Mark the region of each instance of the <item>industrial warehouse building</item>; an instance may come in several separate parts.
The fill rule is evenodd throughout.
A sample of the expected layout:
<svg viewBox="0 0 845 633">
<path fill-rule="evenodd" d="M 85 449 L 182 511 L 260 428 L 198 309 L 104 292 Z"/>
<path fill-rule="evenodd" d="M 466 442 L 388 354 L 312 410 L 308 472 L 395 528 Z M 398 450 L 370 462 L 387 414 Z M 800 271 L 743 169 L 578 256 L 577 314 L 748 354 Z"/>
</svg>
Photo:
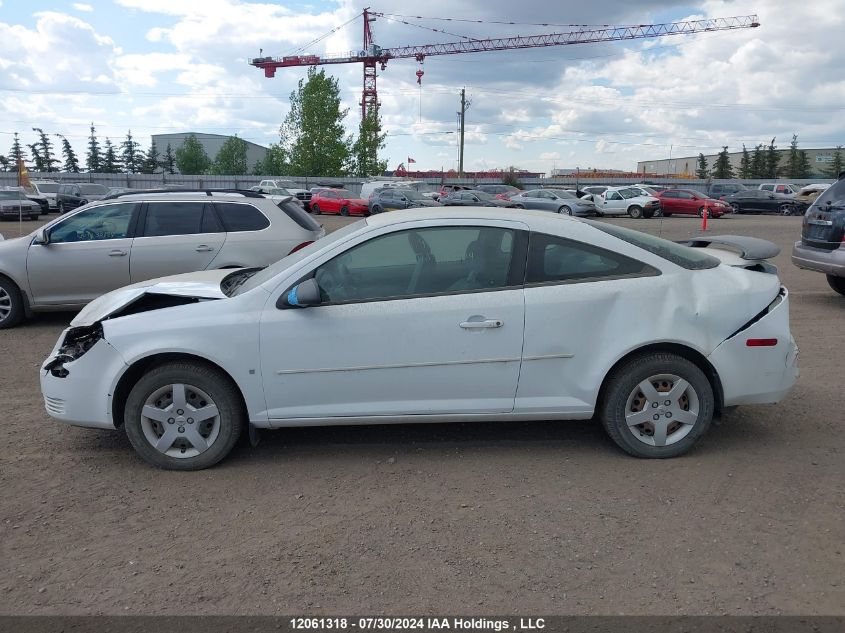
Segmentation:
<svg viewBox="0 0 845 633">
<path fill-rule="evenodd" d="M 194 132 L 182 132 L 184 133 L 161 134 L 152 135 L 152 140 L 161 154 L 169 143 L 174 153 L 183 143 L 192 133 L 203 147 L 210 160 L 214 160 L 224 143 L 231 137 L 226 135 L 222 135 Z M 268 148 L 245 140 L 247 147 L 247 165 L 250 170 L 259 161 L 263 162 L 267 154 Z"/>
<path fill-rule="evenodd" d="M 646 174 L 673 175 L 694 177 L 698 164 L 698 155 L 692 156 L 643 161 L 637 162 L 637 172 Z M 830 177 L 827 171 L 831 165 L 836 148 L 828 148 L 812 149 L 798 148 L 807 154 L 811 167 L 812 177 Z M 739 171 L 742 155 L 742 151 L 729 153 L 730 161 L 735 173 Z M 780 164 L 783 168 L 788 160 L 789 146 L 777 150 L 780 155 Z M 708 168 L 712 170 L 718 154 L 705 154 Z M 753 148 L 748 148 L 749 154 L 753 156 Z"/>
</svg>

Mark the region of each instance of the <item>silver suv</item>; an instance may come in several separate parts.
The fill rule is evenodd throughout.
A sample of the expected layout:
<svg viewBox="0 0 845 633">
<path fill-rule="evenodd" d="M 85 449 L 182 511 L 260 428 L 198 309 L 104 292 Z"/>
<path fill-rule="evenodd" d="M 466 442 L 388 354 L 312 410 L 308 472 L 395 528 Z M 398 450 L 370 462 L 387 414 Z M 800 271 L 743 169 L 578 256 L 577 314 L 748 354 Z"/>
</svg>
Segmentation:
<svg viewBox="0 0 845 633">
<path fill-rule="evenodd" d="M 123 286 L 157 277 L 209 269 L 267 266 L 303 246 L 325 235 L 324 229 L 290 197 L 277 203 L 255 192 L 231 191 L 155 191 L 126 193 L 114 199 L 93 202 L 56 219 L 27 236 L 0 242 L 0 329 L 14 326 L 32 311 L 62 310 L 80 308 L 97 296 Z"/>
</svg>

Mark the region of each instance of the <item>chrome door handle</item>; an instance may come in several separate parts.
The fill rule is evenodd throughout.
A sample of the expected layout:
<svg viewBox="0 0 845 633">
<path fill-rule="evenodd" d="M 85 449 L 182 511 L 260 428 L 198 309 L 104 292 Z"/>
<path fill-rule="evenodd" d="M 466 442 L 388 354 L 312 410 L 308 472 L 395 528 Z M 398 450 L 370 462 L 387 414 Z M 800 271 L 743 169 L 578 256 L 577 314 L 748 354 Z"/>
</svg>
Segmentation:
<svg viewBox="0 0 845 633">
<path fill-rule="evenodd" d="M 201 246 L 197 246 L 195 250 L 198 252 L 209 252 L 214 250 L 214 248 L 210 246 L 206 245 L 199 245 Z"/>
<path fill-rule="evenodd" d="M 111 257 L 121 257 L 127 255 L 126 251 L 116 249 L 111 251 L 107 254 Z"/>
<path fill-rule="evenodd" d="M 465 329 L 482 329 L 499 328 L 503 326 L 503 321 L 496 319 L 487 319 L 489 320 L 473 321 L 465 321 L 460 323 L 459 326 Z"/>
</svg>

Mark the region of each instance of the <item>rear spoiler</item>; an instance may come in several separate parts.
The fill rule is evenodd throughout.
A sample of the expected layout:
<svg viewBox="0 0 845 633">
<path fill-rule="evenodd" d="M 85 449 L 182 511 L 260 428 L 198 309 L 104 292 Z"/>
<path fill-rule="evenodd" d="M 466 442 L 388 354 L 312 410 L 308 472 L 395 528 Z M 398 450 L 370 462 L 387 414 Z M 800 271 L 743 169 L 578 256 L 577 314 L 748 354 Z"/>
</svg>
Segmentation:
<svg viewBox="0 0 845 633">
<path fill-rule="evenodd" d="M 746 268 L 752 270 L 776 274 L 777 268 L 765 260 L 776 257 L 781 251 L 779 246 L 769 241 L 754 237 L 730 235 L 722 236 L 702 236 L 676 242 L 686 246 L 705 249 L 728 265 Z"/>
</svg>

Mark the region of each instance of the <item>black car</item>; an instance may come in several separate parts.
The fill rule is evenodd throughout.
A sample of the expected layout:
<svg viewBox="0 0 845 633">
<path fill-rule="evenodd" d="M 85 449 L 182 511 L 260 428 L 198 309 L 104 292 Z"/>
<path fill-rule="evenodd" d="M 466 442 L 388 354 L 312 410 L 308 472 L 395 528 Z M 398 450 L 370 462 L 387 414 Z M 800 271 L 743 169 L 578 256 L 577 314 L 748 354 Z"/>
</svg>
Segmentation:
<svg viewBox="0 0 845 633">
<path fill-rule="evenodd" d="M 793 245 L 792 261 L 797 267 L 825 274 L 830 287 L 838 293 L 845 296 L 845 171 L 837 182 L 820 194 L 805 213 L 802 226 L 801 239 Z"/>
<path fill-rule="evenodd" d="M 59 213 L 64 213 L 83 205 L 93 200 L 99 200 L 104 198 L 109 192 L 109 188 L 103 185 L 90 183 L 70 183 L 60 185 L 57 194 L 57 204 Z"/>
<path fill-rule="evenodd" d="M 438 207 L 443 206 L 438 202 L 424 196 L 415 190 L 394 188 L 384 188 L 375 191 L 369 199 L 368 204 L 371 214 L 373 214 L 400 209 L 427 207 Z"/>
<path fill-rule="evenodd" d="M 748 188 L 741 184 L 737 183 L 716 183 L 709 186 L 705 192 L 708 197 L 716 199 L 725 199 L 725 197 L 744 191 L 748 191 Z"/>
<path fill-rule="evenodd" d="M 41 213 L 41 207 L 38 203 L 31 200 L 21 191 L 13 189 L 7 190 L 0 190 L 0 217 L 16 219 L 21 218 L 25 218 L 33 220 L 37 220 Z"/>
<path fill-rule="evenodd" d="M 455 191 L 446 196 L 439 197 L 439 202 L 445 206 L 471 206 L 476 207 L 481 206 L 496 207 L 519 208 L 516 204 L 508 200 L 499 199 L 485 192 L 476 190 L 468 190 L 464 191 Z"/>
<path fill-rule="evenodd" d="M 723 200 L 731 206 L 734 213 L 753 213 L 774 212 L 786 215 L 790 215 L 794 213 L 796 206 L 795 202 L 787 198 L 765 191 L 748 189 L 724 197 Z"/>
</svg>

